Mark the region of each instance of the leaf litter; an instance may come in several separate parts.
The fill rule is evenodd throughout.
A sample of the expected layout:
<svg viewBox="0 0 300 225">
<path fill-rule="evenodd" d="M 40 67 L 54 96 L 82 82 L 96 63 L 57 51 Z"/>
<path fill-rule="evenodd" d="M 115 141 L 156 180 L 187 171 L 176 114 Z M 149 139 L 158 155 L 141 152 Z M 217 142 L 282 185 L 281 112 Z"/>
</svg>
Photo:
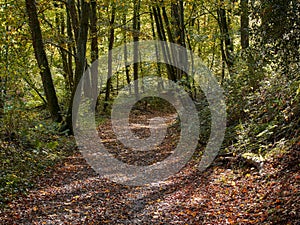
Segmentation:
<svg viewBox="0 0 300 225">
<path fill-rule="evenodd" d="M 149 185 L 134 187 L 122 185 L 100 177 L 90 167 L 79 152 L 67 158 L 45 173 L 36 178 L 36 186 L 26 195 L 22 195 L 8 204 L 0 213 L 1 224 L 208 224 L 300 224 L 300 175 L 299 171 L 300 159 L 300 144 L 298 144 L 286 155 L 281 155 L 267 162 L 263 173 L 253 170 L 232 167 L 225 164 L 213 165 L 201 173 L 196 170 L 197 160 L 194 156 L 183 169 L 168 179 L 159 183 Z M 162 144 L 155 149 L 148 152 L 134 152 L 122 145 L 113 133 L 110 121 L 101 124 L 98 129 L 100 138 L 110 153 L 123 162 L 135 165 L 149 165 L 155 162 L 160 161 L 169 156 L 175 148 L 180 136 L 180 130 L 176 124 L 176 114 L 144 113 L 131 117 L 130 121 L 134 126 L 133 130 L 139 137 L 149 137 L 148 120 L 153 117 L 163 116 L 167 119 L 168 127 L 166 137 Z M 137 124 L 142 124 L 139 128 Z"/>
</svg>

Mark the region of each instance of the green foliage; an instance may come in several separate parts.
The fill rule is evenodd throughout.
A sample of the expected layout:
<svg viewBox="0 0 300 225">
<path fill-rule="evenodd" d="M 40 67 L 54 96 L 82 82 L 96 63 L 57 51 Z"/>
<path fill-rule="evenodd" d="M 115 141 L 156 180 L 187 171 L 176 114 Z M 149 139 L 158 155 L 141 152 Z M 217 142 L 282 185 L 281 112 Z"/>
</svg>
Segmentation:
<svg viewBox="0 0 300 225">
<path fill-rule="evenodd" d="M 74 142 L 68 136 L 59 136 L 57 133 L 57 125 L 46 120 L 42 120 L 43 113 L 31 111 L 27 111 L 24 109 L 12 110 L 12 109 L 0 120 L 1 126 L 0 134 L 1 138 L 0 145 L 0 163 L 1 167 L 0 178 L 0 207 L 2 207 L 4 203 L 21 193 L 25 192 L 34 185 L 33 181 L 36 177 L 45 173 L 47 168 L 65 156 L 72 153 L 75 148 Z"/>
<path fill-rule="evenodd" d="M 239 112 L 242 113 L 238 121 L 234 121 L 231 123 L 230 132 L 236 133 L 230 138 L 234 143 L 227 148 L 227 151 L 244 152 L 249 152 L 267 155 L 276 148 L 280 147 L 283 151 L 288 149 L 294 138 L 296 138 L 300 130 L 299 117 L 299 92 L 297 91 L 299 87 L 299 77 L 292 80 L 290 80 L 278 73 L 275 73 L 270 71 L 270 73 L 260 84 L 260 88 L 254 92 L 250 92 L 242 96 L 241 100 L 235 103 L 236 104 L 243 103 L 242 107 Z"/>
<path fill-rule="evenodd" d="M 185 9 L 186 47 L 193 51 L 210 68 L 225 90 L 228 118 L 228 126 L 224 144 L 224 151 L 251 154 L 255 156 L 270 157 L 274 154 L 285 151 L 292 145 L 300 131 L 300 118 L 299 36 L 299 11 L 300 3 L 293 1 L 270 0 L 256 1 L 249 4 L 250 25 L 250 48 L 241 50 L 240 37 L 240 6 L 238 1 L 206 1 L 185 1 Z M 33 179 L 51 165 L 75 148 L 74 143 L 67 137 L 58 135 L 56 130 L 60 125 L 48 122 L 49 114 L 44 108 L 44 92 L 31 41 L 24 1 L 0 1 L 0 84 L 0 137 L 0 161 L 1 165 L 0 180 L 0 202 L 5 201 L 30 187 Z M 52 1 L 38 1 L 39 18 L 48 59 L 62 113 L 65 116 L 71 97 L 71 84 L 62 57 L 62 52 L 71 54 L 69 61 L 71 69 L 70 74 L 74 75 L 76 40 L 69 36 L 65 4 Z M 133 36 L 131 15 L 127 17 L 124 25 L 123 15 L 130 15 L 133 11 L 132 1 L 116 2 L 115 41 L 114 46 L 124 45 L 125 33 L 127 42 L 132 41 Z M 108 45 L 108 33 L 110 29 L 111 5 L 109 1 L 99 1 L 97 8 L 98 21 L 97 28 L 99 56 L 107 55 Z M 221 6 L 225 9 L 228 22 L 229 32 L 233 42 L 234 65 L 230 74 L 223 59 L 220 47 L 222 38 L 217 12 Z M 97 122 L 102 123 L 105 116 L 109 115 L 114 98 L 127 83 L 124 65 L 120 65 L 119 71 L 112 78 L 111 100 L 104 102 L 103 90 L 105 90 L 105 84 L 101 87 L 98 108 L 101 116 L 97 117 Z M 197 101 L 200 121 L 200 144 L 205 145 L 210 133 L 210 110 L 203 94 Z M 152 1 L 144 1 L 139 12 L 141 25 L 140 40 L 154 39 L 152 32 L 152 26 L 149 14 L 149 6 L 158 6 Z M 164 112 L 171 112 L 175 110 L 165 101 L 158 98 L 146 98 L 136 103 L 134 109 L 149 110 L 160 110 Z M 139 64 L 139 78 L 151 75 L 167 77 L 165 63 L 159 69 L 155 63 L 146 62 Z M 177 2 L 172 0 L 162 2 L 166 8 L 166 13 L 172 17 L 171 4 Z M 87 51 L 87 62 L 90 63 L 91 53 L 91 36 L 89 36 Z M 178 82 L 185 87 L 193 86 L 191 80 L 182 79 Z M 103 104 L 107 104 L 107 112 L 103 112 Z M 132 66 L 128 69 L 132 80 Z M 139 86 L 142 93 L 143 85 L 140 81 Z M 71 28 L 71 34 L 75 35 Z"/>
</svg>

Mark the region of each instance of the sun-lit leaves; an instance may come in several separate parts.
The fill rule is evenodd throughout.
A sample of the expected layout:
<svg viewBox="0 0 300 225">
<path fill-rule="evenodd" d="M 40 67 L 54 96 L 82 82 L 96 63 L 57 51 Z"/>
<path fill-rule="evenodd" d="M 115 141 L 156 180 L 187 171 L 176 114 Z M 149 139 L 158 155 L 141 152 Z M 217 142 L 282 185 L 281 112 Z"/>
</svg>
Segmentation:
<svg viewBox="0 0 300 225">
<path fill-rule="evenodd" d="M 149 224 L 228 224 L 297 224 L 299 220 L 299 165 L 291 162 L 299 160 L 300 148 L 296 148 L 288 154 L 275 158 L 266 165 L 266 171 L 263 175 L 253 171 L 244 175 L 244 170 L 233 170 L 219 165 L 201 174 L 197 173 L 193 168 L 194 161 L 188 165 L 179 173 L 159 185 L 150 185 L 142 187 L 129 187 L 117 184 L 98 177 L 95 173 L 86 163 L 80 154 L 74 154 L 58 164 L 51 173 L 40 176 L 37 182 L 38 188 L 10 203 L 0 216 L 3 221 L 9 223 L 20 223 L 25 219 L 33 224 L 54 223 L 64 223 L 113 224 L 117 223 L 126 224 L 142 223 Z"/>
<path fill-rule="evenodd" d="M 241 47 L 240 1 L 220 0 L 190 0 L 184 1 L 184 23 L 186 47 L 202 58 L 203 62 L 210 68 L 225 90 L 228 118 L 228 128 L 222 152 L 229 155 L 219 157 L 210 169 L 199 175 L 193 164 L 198 160 L 209 133 L 209 109 L 204 95 L 198 100 L 199 116 L 203 121 L 199 146 L 190 163 L 180 172 L 159 186 L 136 187 L 132 188 L 116 184 L 99 178 L 84 161 L 80 154 L 70 154 L 76 149 L 73 139 L 57 131 L 60 125 L 49 122 L 49 113 L 43 100 L 45 95 L 34 54 L 24 1 L 0 0 L 0 138 L 0 207 L 7 207 L 0 214 L 1 221 L 8 224 L 34 223 L 39 224 L 63 223 L 114 224 L 299 224 L 299 171 L 300 125 L 299 36 L 299 3 L 295 1 L 266 0 L 249 2 L 249 46 L 246 50 Z M 67 13 L 66 1 L 36 1 L 45 48 L 58 97 L 62 116 L 66 114 L 70 96 L 68 70 L 75 72 L 76 32 Z M 169 119 L 171 124 L 167 134 L 168 139 L 152 153 L 134 154 L 119 143 L 109 125 L 104 114 L 97 115 L 97 120 L 101 121 L 99 132 L 109 150 L 119 159 L 132 164 L 147 165 L 169 156 L 179 140 L 180 131 L 175 117 L 165 113 L 170 109 L 152 100 L 151 106 L 162 109 L 160 114 Z M 96 32 L 88 36 L 87 63 L 91 64 L 91 38 L 97 36 L 99 55 L 107 55 L 108 48 L 112 0 L 98 0 L 96 10 L 97 17 Z M 134 32 L 132 28 L 133 1 L 114 1 L 116 17 L 114 25 L 115 33 L 115 46 L 132 41 Z M 141 40 L 153 39 L 150 11 L 151 6 L 165 6 L 166 14 L 171 18 L 173 14 L 171 6 L 177 4 L 178 0 L 162 1 L 144 0 L 139 10 L 141 26 L 139 34 Z M 221 46 L 225 34 L 232 39 L 234 62 L 230 73 L 222 55 Z M 149 130 L 145 129 L 150 112 L 132 118 L 133 130 L 140 138 L 149 135 Z M 140 76 L 155 75 L 168 76 L 163 67 L 157 75 L 156 64 L 140 64 Z M 112 78 L 113 97 L 126 82 L 125 68 Z M 228 32 L 221 32 L 219 9 L 225 10 Z M 74 1 L 78 20 L 80 15 L 80 1 Z M 61 52 L 69 54 L 68 69 Z M 99 108 L 107 102 L 100 95 Z M 179 39 L 180 35 L 174 33 L 174 39 Z M 190 82 L 182 79 L 178 82 Z M 53 164 L 64 159 L 60 164 Z M 28 193 L 17 198 L 19 194 Z"/>
</svg>

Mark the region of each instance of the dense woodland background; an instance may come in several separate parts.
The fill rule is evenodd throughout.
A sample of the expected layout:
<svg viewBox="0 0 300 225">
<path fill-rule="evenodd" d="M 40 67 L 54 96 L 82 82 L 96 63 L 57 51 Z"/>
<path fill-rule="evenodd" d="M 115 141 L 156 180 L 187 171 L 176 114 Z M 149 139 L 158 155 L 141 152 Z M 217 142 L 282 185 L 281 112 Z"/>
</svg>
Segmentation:
<svg viewBox="0 0 300 225">
<path fill-rule="evenodd" d="M 225 92 L 227 111 L 227 128 L 226 135 L 220 154 L 214 165 L 237 169 L 253 168 L 260 171 L 264 162 L 274 163 L 276 168 L 284 168 L 293 175 L 292 186 L 299 187 L 300 115 L 300 63 L 299 59 L 300 41 L 300 2 L 296 0 L 196 0 L 169 0 L 163 1 L 133 0 L 129 1 L 77 0 L 24 0 L 20 1 L 0 0 L 0 89 L 1 93 L 0 98 L 0 206 L 6 208 L 9 203 L 18 196 L 30 192 L 35 186 L 35 179 L 78 151 L 72 136 L 72 102 L 77 85 L 84 71 L 100 56 L 107 55 L 112 48 L 134 41 L 145 40 L 160 40 L 172 42 L 189 49 L 201 58 L 206 66 L 211 70 Z M 112 103 L 121 88 L 134 80 L 144 77 L 151 71 L 151 75 L 168 78 L 182 85 L 200 107 L 199 116 L 206 120 L 201 128 L 200 146 L 205 144 L 209 134 L 210 114 L 203 94 L 196 95 L 193 79 L 177 68 L 167 64 L 137 63 L 123 68 L 104 84 L 97 99 L 97 120 L 100 124 L 108 120 Z M 294 204 L 283 205 L 271 211 L 266 224 L 280 224 L 281 213 L 291 220 L 290 224 L 296 224 L 300 208 Z M 186 53 L 172 52 L 166 44 L 165 53 L 156 57 L 164 57 L 166 62 L 173 62 L 177 60 L 186 60 Z M 147 100 L 153 111 L 159 111 L 165 103 L 159 99 L 151 98 Z M 137 94 L 143 92 L 143 84 L 137 81 L 131 91 Z M 87 96 L 95 83 L 92 77 L 85 89 Z M 295 211 L 294 217 L 281 209 L 282 207 L 291 212 Z M 159 83 L 158 90 L 163 89 L 163 83 Z M 141 101 L 139 107 L 148 107 Z M 108 75 L 113 73 L 108 65 Z M 296 188 L 295 195 L 299 198 L 299 192 Z M 123 57 L 139 57 L 137 54 Z M 202 155 L 200 150 L 195 157 Z M 112 62 L 109 54 L 108 64 Z"/>
</svg>

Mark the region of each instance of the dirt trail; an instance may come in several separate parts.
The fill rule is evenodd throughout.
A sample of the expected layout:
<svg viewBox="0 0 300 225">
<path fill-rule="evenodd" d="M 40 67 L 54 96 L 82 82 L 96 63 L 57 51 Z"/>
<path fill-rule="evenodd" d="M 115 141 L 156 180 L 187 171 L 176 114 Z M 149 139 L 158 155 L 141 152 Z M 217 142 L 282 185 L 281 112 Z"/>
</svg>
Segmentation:
<svg viewBox="0 0 300 225">
<path fill-rule="evenodd" d="M 35 189 L 31 190 L 28 195 L 20 197 L 14 201 L 9 203 L 8 208 L 0 214 L 0 224 L 7 224 L 296 224 L 300 224 L 300 177 L 299 166 L 300 146 L 289 154 L 266 163 L 264 175 L 252 169 L 233 169 L 232 165 L 225 164 L 211 167 L 201 174 L 196 169 L 196 161 L 192 160 L 178 173 L 164 182 L 141 187 L 131 187 L 118 184 L 101 178 L 92 170 L 79 153 L 67 158 L 59 164 L 47 175 L 37 178 Z M 142 163 L 146 164 L 162 159 L 171 153 L 179 135 L 176 126 L 172 126 L 175 117 L 170 116 L 169 120 L 171 127 L 167 134 L 171 137 L 158 148 L 150 154 L 135 156 L 131 154 L 126 154 L 126 149 L 119 152 L 115 151 L 120 144 L 113 134 L 109 123 L 102 124 L 98 132 L 106 145 L 110 147 L 111 152 L 129 163 L 137 164 L 137 159 L 146 158 Z M 140 135 L 147 135 L 147 131 L 137 127 L 136 132 L 145 132 Z"/>
</svg>

